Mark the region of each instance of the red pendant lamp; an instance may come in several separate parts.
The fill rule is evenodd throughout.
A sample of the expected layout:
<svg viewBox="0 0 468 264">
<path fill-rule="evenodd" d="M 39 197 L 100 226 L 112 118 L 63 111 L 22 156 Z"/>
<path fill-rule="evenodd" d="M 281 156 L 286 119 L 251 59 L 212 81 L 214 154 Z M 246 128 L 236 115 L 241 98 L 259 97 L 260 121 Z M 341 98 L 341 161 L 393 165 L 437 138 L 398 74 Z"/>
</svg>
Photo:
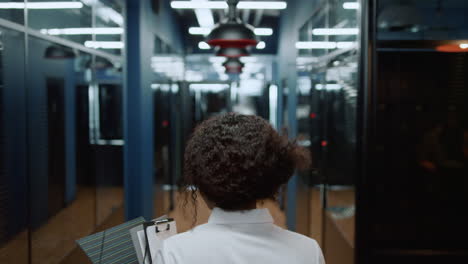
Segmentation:
<svg viewBox="0 0 468 264">
<path fill-rule="evenodd" d="M 243 69 L 244 65 L 239 59 L 240 58 L 228 58 L 223 64 L 226 70 L 226 73 L 231 73 L 238 74 L 242 72 L 242 67 Z"/>
<path fill-rule="evenodd" d="M 246 48 L 239 48 L 230 47 L 226 48 L 217 48 L 216 55 L 217 56 L 221 56 L 231 58 L 236 58 L 250 55 Z"/>
<path fill-rule="evenodd" d="M 215 27 L 210 33 L 207 38 L 207 43 L 212 46 L 222 48 L 237 48 L 244 49 L 249 46 L 254 46 L 259 42 L 254 32 L 254 28 L 247 24 L 242 22 L 237 16 L 237 8 L 236 6 L 239 0 L 227 0 L 228 8 L 228 16 L 227 20 L 215 26 Z"/>
</svg>

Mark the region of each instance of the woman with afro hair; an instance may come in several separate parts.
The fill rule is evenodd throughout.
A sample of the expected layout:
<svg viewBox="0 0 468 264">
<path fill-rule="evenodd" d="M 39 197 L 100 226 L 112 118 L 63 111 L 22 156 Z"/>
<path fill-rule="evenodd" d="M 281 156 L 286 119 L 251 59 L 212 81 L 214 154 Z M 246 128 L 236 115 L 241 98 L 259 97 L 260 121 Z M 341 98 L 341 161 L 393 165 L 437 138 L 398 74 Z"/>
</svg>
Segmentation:
<svg viewBox="0 0 468 264">
<path fill-rule="evenodd" d="M 193 194 L 198 193 L 212 211 L 207 223 L 196 227 L 186 232 L 178 234 L 164 241 L 155 263 L 160 264 L 244 264 L 248 263 L 257 264 L 325 264 L 321 250 L 315 240 L 281 228 L 275 225 L 268 209 L 256 209 L 257 202 L 267 199 L 275 198 L 281 186 L 286 184 L 297 168 L 307 167 L 310 162 L 310 156 L 306 150 L 277 133 L 268 122 L 259 117 L 230 113 L 217 116 L 201 123 L 195 130 L 187 144 L 184 159 L 184 193 L 189 188 Z M 192 200 L 197 200 L 196 195 L 192 195 Z"/>
</svg>

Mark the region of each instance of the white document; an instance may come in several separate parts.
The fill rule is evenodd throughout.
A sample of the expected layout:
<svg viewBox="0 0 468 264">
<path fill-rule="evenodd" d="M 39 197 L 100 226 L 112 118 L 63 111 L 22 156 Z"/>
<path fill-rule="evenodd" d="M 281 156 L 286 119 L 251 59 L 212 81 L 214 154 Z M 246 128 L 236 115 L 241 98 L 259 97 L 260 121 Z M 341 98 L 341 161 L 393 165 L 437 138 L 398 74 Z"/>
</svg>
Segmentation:
<svg viewBox="0 0 468 264">
<path fill-rule="evenodd" d="M 160 250 L 162 246 L 162 241 L 176 234 L 177 234 L 177 230 L 175 221 L 171 221 L 171 222 L 154 225 L 147 227 L 147 230 L 146 230 L 148 238 L 149 248 L 146 247 L 146 240 L 144 231 L 143 227 L 132 229 L 132 237 L 137 254 L 139 262 L 139 264 L 151 264 L 149 255 L 151 256 L 151 260 L 153 260 L 153 264 L 158 264 L 154 262 L 156 258 L 158 250 Z M 156 227 L 159 230 L 156 233 Z"/>
</svg>

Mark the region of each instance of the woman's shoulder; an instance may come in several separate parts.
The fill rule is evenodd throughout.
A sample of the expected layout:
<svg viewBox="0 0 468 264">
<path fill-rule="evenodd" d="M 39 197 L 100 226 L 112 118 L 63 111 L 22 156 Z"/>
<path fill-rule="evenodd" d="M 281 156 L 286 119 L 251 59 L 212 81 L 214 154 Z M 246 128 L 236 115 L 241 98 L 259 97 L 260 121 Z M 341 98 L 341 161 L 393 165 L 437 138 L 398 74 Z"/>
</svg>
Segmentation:
<svg viewBox="0 0 468 264">
<path fill-rule="evenodd" d="M 301 234 L 296 232 L 291 231 L 280 227 L 276 227 L 278 233 L 279 232 L 283 238 L 283 240 L 294 243 L 300 243 L 306 245 L 315 247 L 319 247 L 319 246 L 315 239 L 312 238 Z"/>
<path fill-rule="evenodd" d="M 206 233 L 209 233 L 210 231 L 208 224 L 203 224 L 184 232 L 179 233 L 170 237 L 165 240 L 164 239 L 164 244 L 166 244 L 166 246 L 179 245 L 183 244 L 184 243 L 192 243 L 197 241 L 197 238 L 204 237 L 206 237 Z"/>
</svg>

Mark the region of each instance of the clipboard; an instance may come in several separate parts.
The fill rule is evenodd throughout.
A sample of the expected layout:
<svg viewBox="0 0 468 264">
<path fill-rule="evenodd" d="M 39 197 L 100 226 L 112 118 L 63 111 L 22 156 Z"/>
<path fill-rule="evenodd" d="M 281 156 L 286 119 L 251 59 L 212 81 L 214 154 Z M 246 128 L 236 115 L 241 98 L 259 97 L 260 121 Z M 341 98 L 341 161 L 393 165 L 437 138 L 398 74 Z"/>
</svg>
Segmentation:
<svg viewBox="0 0 468 264">
<path fill-rule="evenodd" d="M 143 217 L 136 218 L 130 221 L 95 234 L 82 238 L 76 241 L 91 261 L 94 264 L 155 264 L 154 261 L 156 254 L 161 247 L 163 240 L 177 233 L 176 225 L 174 220 L 163 216 L 147 222 Z M 147 253 L 146 260 L 144 254 Z"/>
<path fill-rule="evenodd" d="M 161 217 L 151 221 L 145 222 L 141 225 L 134 228 L 130 230 L 130 232 L 138 260 L 138 264 L 154 264 L 158 250 L 160 250 L 162 246 L 162 241 L 178 233 L 177 232 L 176 223 L 173 218 Z"/>
</svg>

